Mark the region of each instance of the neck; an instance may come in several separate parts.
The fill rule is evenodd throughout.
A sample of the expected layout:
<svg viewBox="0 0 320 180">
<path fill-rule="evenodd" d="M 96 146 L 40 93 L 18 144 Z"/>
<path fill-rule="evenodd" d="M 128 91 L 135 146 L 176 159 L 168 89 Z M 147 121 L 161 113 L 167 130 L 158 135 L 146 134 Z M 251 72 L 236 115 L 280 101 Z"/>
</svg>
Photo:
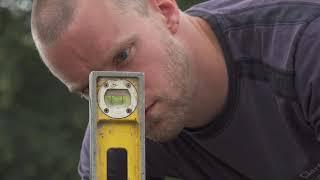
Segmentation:
<svg viewBox="0 0 320 180">
<path fill-rule="evenodd" d="M 181 26 L 186 26 L 179 29 L 186 29 L 182 34 L 185 40 L 186 47 L 190 53 L 192 64 L 194 67 L 196 84 L 195 97 L 196 101 L 193 102 L 193 115 L 186 125 L 189 128 L 196 128 L 204 126 L 212 121 L 222 110 L 226 100 L 228 88 L 228 79 L 227 70 L 223 54 L 216 36 L 208 24 L 203 20 L 197 17 L 194 17 L 184 14 L 181 19 Z"/>
</svg>

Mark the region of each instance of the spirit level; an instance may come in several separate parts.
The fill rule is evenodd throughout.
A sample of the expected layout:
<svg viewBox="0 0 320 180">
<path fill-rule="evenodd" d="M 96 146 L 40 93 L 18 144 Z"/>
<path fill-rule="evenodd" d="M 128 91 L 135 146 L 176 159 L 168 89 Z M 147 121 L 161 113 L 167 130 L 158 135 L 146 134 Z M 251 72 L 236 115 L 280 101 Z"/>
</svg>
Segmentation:
<svg viewBox="0 0 320 180">
<path fill-rule="evenodd" d="M 104 71 L 95 71 L 90 74 L 89 82 L 90 106 L 90 174 L 91 180 L 145 180 L 145 147 L 144 101 L 144 73 Z"/>
</svg>

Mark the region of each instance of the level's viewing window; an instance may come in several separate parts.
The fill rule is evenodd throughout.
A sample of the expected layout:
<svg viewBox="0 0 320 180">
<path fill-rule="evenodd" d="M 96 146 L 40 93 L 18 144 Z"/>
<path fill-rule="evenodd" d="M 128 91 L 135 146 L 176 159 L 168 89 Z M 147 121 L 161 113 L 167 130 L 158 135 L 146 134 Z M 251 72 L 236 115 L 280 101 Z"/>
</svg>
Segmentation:
<svg viewBox="0 0 320 180">
<path fill-rule="evenodd" d="M 129 106 L 131 103 L 131 99 L 129 91 L 126 89 L 110 89 L 106 91 L 104 99 L 106 104 L 112 106 Z"/>
</svg>

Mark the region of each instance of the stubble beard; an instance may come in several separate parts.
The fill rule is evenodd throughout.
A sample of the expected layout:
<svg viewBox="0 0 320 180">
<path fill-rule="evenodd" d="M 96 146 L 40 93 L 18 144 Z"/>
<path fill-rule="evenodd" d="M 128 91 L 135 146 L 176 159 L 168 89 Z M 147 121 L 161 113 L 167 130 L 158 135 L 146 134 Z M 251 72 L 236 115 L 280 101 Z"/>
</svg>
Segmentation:
<svg viewBox="0 0 320 180">
<path fill-rule="evenodd" d="M 158 113 L 154 116 L 149 117 L 149 119 L 146 119 L 146 134 L 147 138 L 153 141 L 158 142 L 166 142 L 171 140 L 178 136 L 183 129 L 190 115 L 191 110 L 192 98 L 194 92 L 194 88 L 192 79 L 192 75 L 190 71 L 190 67 L 189 60 L 185 52 L 183 47 L 178 44 L 172 39 L 168 39 L 162 43 L 164 43 L 169 60 L 167 64 L 163 67 L 166 71 L 166 78 L 168 82 L 170 82 L 169 88 L 169 92 L 175 91 L 174 96 L 170 94 L 159 96 L 157 103 L 158 105 L 165 108 L 165 112 Z M 157 111 L 156 107 L 153 109 Z"/>
</svg>

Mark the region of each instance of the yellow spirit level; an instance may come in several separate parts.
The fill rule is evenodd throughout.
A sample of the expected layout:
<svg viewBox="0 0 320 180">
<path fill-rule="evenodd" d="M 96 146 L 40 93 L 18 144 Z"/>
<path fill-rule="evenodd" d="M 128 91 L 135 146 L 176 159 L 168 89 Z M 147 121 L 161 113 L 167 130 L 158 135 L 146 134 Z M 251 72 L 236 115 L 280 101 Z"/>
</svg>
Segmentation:
<svg viewBox="0 0 320 180">
<path fill-rule="evenodd" d="M 90 74 L 89 82 L 90 96 L 90 146 L 90 176 L 91 180 L 145 180 L 145 147 L 144 101 L 144 77 L 143 73 L 125 72 L 101 71 L 95 71 Z"/>
</svg>

